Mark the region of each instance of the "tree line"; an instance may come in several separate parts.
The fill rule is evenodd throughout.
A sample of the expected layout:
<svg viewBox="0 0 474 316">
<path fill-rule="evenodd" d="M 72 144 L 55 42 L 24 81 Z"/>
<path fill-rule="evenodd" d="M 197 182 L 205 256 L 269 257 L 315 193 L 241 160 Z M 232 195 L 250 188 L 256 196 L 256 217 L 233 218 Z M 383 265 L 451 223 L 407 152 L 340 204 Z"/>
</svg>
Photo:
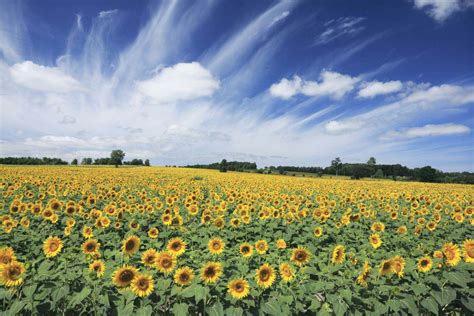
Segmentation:
<svg viewBox="0 0 474 316">
<path fill-rule="evenodd" d="M 200 168 L 221 170 L 221 172 L 232 171 L 254 171 L 260 173 L 269 173 L 296 175 L 296 173 L 308 174 L 314 174 L 318 176 L 327 175 L 339 175 L 348 176 L 354 179 L 368 178 L 389 179 L 405 181 L 437 182 L 444 183 L 453 183 L 474 184 L 474 173 L 466 172 L 445 172 L 435 169 L 430 166 L 426 166 L 421 168 L 409 168 L 400 164 L 377 164 L 376 159 L 372 157 L 365 163 L 343 163 L 338 156 L 327 167 L 285 166 L 271 166 L 258 169 L 256 163 L 233 161 L 228 162 L 225 158 L 220 162 L 208 164 L 190 165 L 184 166 L 190 168 Z"/>
<path fill-rule="evenodd" d="M 76 158 L 71 161 L 71 165 L 113 165 L 117 166 L 122 165 L 150 166 L 150 162 L 149 159 L 141 160 L 143 159 L 133 159 L 130 161 L 124 161 L 125 153 L 123 150 L 118 149 L 112 151 L 109 157 L 91 159 L 93 158 L 83 158 L 80 163 L 78 159 Z M 51 158 L 45 157 L 41 158 L 29 157 L 6 157 L 4 158 L 0 158 L 0 164 L 13 165 L 68 165 L 69 163 L 59 158 Z"/>
<path fill-rule="evenodd" d="M 191 168 L 211 169 L 220 170 L 221 172 L 234 171 L 238 171 L 240 172 L 248 170 L 256 170 L 258 165 L 254 162 L 246 162 L 232 161 L 228 161 L 224 158 L 219 164 L 219 162 L 208 164 L 204 164 L 188 165 L 184 167 Z"/>
</svg>

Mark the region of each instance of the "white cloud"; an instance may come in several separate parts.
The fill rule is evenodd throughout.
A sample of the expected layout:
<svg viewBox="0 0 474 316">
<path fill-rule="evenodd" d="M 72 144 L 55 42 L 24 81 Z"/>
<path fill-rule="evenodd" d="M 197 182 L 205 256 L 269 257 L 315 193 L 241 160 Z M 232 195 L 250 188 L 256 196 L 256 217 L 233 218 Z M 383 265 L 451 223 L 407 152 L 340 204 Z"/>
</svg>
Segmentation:
<svg viewBox="0 0 474 316">
<path fill-rule="evenodd" d="M 448 112 L 456 110 L 460 111 L 458 108 L 462 106 L 474 103 L 474 86 L 470 86 L 444 85 L 429 87 L 425 85 L 419 85 L 414 91 L 398 100 L 389 104 L 376 107 L 364 113 L 335 121 L 325 128 L 327 132 L 340 134 L 350 132 L 359 129 L 369 130 L 375 133 L 379 130 L 385 130 L 389 127 L 394 127 L 416 120 L 429 114 L 433 118 L 443 119 Z"/>
<path fill-rule="evenodd" d="M 10 69 L 10 75 L 17 84 L 30 89 L 44 92 L 65 93 L 84 89 L 80 83 L 75 79 L 62 72 L 58 67 L 49 67 L 36 64 L 30 61 L 25 61 L 25 62 L 14 64 Z"/>
<path fill-rule="evenodd" d="M 341 134 L 353 131 L 360 129 L 363 125 L 363 121 L 352 120 L 340 121 L 332 120 L 325 124 L 324 129 L 330 134 Z"/>
<path fill-rule="evenodd" d="M 273 96 L 281 98 L 286 100 L 290 98 L 299 93 L 300 93 L 302 85 L 302 81 L 300 77 L 298 76 L 294 76 L 292 80 L 287 80 L 289 79 L 284 78 L 278 83 L 273 84 L 270 88 L 270 92 Z"/>
<path fill-rule="evenodd" d="M 285 11 L 283 12 L 278 16 L 273 19 L 269 26 L 270 27 L 271 27 L 277 23 L 285 19 L 289 16 L 290 12 L 291 11 Z"/>
<path fill-rule="evenodd" d="M 353 90 L 356 84 L 359 80 L 358 78 L 345 75 L 335 72 L 327 71 L 323 71 L 320 76 L 320 82 L 310 81 L 306 81 L 301 90 L 302 93 L 308 96 L 328 96 L 334 99 L 341 99 L 345 95 Z"/>
<path fill-rule="evenodd" d="M 443 21 L 456 12 L 466 9 L 474 7 L 474 3 L 470 0 L 414 0 L 415 8 L 420 9 L 425 11 L 433 18 L 439 22 Z"/>
<path fill-rule="evenodd" d="M 390 131 L 383 135 L 381 139 L 409 139 L 423 137 L 442 136 L 449 135 L 466 134 L 470 132 L 470 128 L 466 126 L 458 124 L 450 123 L 444 124 L 430 124 L 420 127 L 416 127 L 403 129 L 399 131 Z"/>
<path fill-rule="evenodd" d="M 474 102 L 474 87 L 465 87 L 454 85 L 446 84 L 442 84 L 444 85 L 434 86 L 427 89 L 423 89 L 416 91 L 403 100 L 407 103 L 416 103 L 421 105 L 428 104 L 443 102 L 447 105 L 461 105 L 470 103 Z"/>
<path fill-rule="evenodd" d="M 392 81 L 386 82 L 373 81 L 364 83 L 358 93 L 358 96 L 362 98 L 373 98 L 379 95 L 389 94 L 400 91 L 403 87 L 403 84 L 399 81 Z"/>
<path fill-rule="evenodd" d="M 298 76 L 294 76 L 292 80 L 284 78 L 279 82 L 270 86 L 270 91 L 271 95 L 284 99 L 288 99 L 297 94 L 300 93 L 307 96 L 316 97 L 322 97 L 326 96 L 337 100 L 343 98 L 348 93 L 353 90 L 360 79 L 356 77 L 353 77 L 335 72 L 327 71 L 322 71 L 320 75 L 320 81 L 304 81 Z"/>
<path fill-rule="evenodd" d="M 326 27 L 325 31 L 320 34 L 316 40 L 314 45 L 326 44 L 346 35 L 354 35 L 362 31 L 365 27 L 360 23 L 366 19 L 362 17 L 341 17 L 339 18 L 330 20 L 323 25 Z"/>
<path fill-rule="evenodd" d="M 173 66 L 165 68 L 160 71 L 152 78 L 148 80 L 137 82 L 137 87 L 140 92 L 160 103 L 169 103 L 179 101 L 184 101 L 196 99 L 202 97 L 210 96 L 219 88 L 220 84 L 218 80 L 206 69 L 196 62 L 190 63 L 180 63 Z"/>
</svg>

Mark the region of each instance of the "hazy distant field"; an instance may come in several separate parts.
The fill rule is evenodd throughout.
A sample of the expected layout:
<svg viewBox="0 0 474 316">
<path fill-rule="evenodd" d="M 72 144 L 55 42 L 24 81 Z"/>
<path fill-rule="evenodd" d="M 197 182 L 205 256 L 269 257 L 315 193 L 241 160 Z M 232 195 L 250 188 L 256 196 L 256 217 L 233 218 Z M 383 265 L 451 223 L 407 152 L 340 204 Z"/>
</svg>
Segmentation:
<svg viewBox="0 0 474 316">
<path fill-rule="evenodd" d="M 342 315 L 347 311 L 363 314 L 426 313 L 457 312 L 468 314 L 474 312 L 474 247 L 473 232 L 474 186 L 299 177 L 211 171 L 207 170 L 151 167 L 132 168 L 96 167 L 17 167 L 0 167 L 1 212 L 2 230 L 0 237 L 0 310 L 15 313 L 124 314 L 173 313 L 179 315 L 206 313 L 216 315 L 317 313 Z"/>
</svg>

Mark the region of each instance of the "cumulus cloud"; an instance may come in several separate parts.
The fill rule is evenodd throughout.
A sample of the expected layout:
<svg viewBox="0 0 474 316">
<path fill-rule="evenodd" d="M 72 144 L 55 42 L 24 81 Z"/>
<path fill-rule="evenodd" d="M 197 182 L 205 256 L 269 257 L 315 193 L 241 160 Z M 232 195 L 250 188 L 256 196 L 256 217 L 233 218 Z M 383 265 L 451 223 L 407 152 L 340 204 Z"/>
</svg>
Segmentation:
<svg viewBox="0 0 474 316">
<path fill-rule="evenodd" d="M 382 136 L 382 139 L 409 139 L 423 137 L 443 136 L 448 135 L 466 134 L 470 132 L 470 128 L 466 126 L 458 124 L 450 123 L 444 124 L 430 124 L 420 127 L 407 128 L 397 131 L 393 130 L 388 132 Z"/>
<path fill-rule="evenodd" d="M 171 67 L 164 68 L 153 77 L 147 80 L 137 82 L 137 88 L 142 94 L 151 98 L 159 103 L 170 103 L 178 101 L 185 101 L 210 96 L 219 88 L 220 84 L 218 80 L 206 69 L 198 62 L 190 63 L 179 63 Z"/>
<path fill-rule="evenodd" d="M 402 90 L 403 84 L 399 81 L 379 82 L 381 81 L 373 81 L 364 83 L 358 93 L 358 96 L 362 98 L 373 98 L 379 95 L 384 95 L 393 93 Z"/>
<path fill-rule="evenodd" d="M 474 8 L 474 3 L 470 0 L 414 0 L 414 4 L 415 8 L 423 10 L 433 18 L 439 22 L 443 21 L 456 12 L 470 8 Z"/>
<path fill-rule="evenodd" d="M 330 20 L 325 23 L 325 31 L 320 34 L 315 41 L 315 45 L 326 44 L 344 36 L 354 35 L 362 31 L 365 27 L 361 23 L 366 19 L 362 17 L 341 17 L 339 18 Z"/>
<path fill-rule="evenodd" d="M 49 67 L 36 64 L 31 61 L 25 61 L 23 62 L 14 64 L 10 69 L 10 74 L 13 80 L 18 84 L 29 89 L 45 92 L 66 93 L 84 89 L 80 82 L 68 75 L 64 73 L 57 67 Z"/>
<path fill-rule="evenodd" d="M 294 76 L 293 79 L 289 80 L 285 78 L 284 78 L 278 83 L 273 84 L 270 88 L 270 92 L 273 96 L 281 98 L 286 100 L 289 99 L 295 95 L 299 93 L 300 93 L 302 85 L 302 79 L 298 76 Z"/>
<path fill-rule="evenodd" d="M 353 120 L 341 121 L 332 120 L 325 124 L 324 129 L 330 134 L 341 134 L 353 131 L 360 129 L 363 125 L 362 121 Z"/>
<path fill-rule="evenodd" d="M 330 71 L 322 71 L 320 75 L 319 81 L 304 81 L 299 76 L 295 76 L 290 80 L 284 78 L 279 82 L 272 85 L 269 90 L 271 95 L 284 99 L 288 99 L 300 93 L 306 96 L 317 97 L 329 97 L 337 100 L 343 98 L 348 93 L 353 90 L 360 79 L 359 78 Z"/>
</svg>

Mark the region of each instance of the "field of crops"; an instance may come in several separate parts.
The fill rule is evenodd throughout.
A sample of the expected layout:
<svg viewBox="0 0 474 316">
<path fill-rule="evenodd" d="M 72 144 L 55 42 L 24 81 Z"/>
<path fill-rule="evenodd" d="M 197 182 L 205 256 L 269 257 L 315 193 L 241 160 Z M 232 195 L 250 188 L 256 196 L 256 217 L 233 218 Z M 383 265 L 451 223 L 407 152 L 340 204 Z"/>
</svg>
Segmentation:
<svg viewBox="0 0 474 316">
<path fill-rule="evenodd" d="M 0 310 L 12 314 L 102 314 L 141 315 L 170 313 L 181 315 L 204 313 L 212 315 L 273 314 L 392 314 L 398 312 L 410 314 L 449 313 L 472 314 L 474 310 L 474 186 L 351 180 L 317 179 L 171 168 L 39 167 L 0 167 L 1 214 L 0 255 Z"/>
</svg>

